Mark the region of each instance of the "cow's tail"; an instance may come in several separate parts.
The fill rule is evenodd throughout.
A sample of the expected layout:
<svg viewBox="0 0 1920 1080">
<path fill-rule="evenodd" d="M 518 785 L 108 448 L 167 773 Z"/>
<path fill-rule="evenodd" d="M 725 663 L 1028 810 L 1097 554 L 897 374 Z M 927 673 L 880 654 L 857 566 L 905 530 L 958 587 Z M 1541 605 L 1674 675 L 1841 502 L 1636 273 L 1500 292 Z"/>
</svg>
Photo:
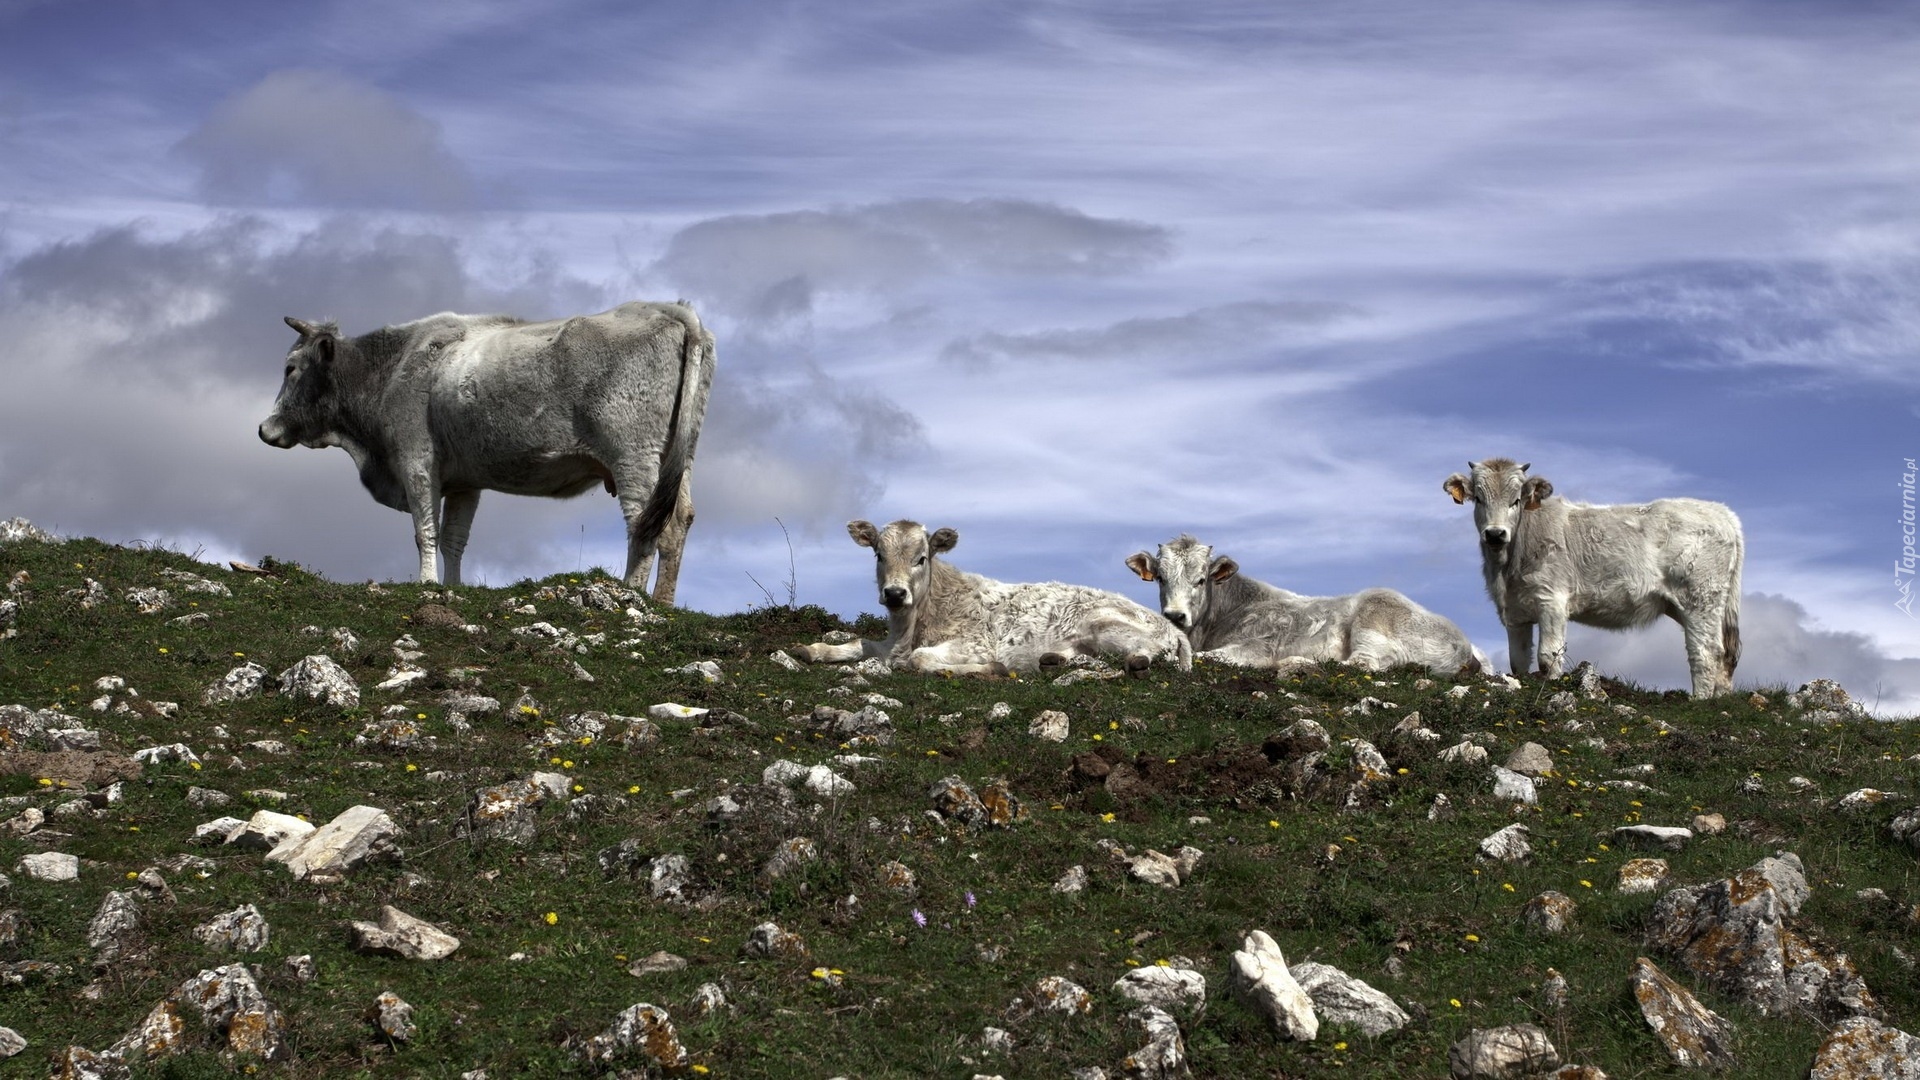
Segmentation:
<svg viewBox="0 0 1920 1080">
<path fill-rule="evenodd" d="M 1744 554 L 1744 540 L 1737 526 L 1735 530 L 1726 604 L 1722 622 L 1723 678 L 1726 688 L 1731 689 L 1733 674 L 1739 660 L 1742 646 L 1739 625 Z"/>
<path fill-rule="evenodd" d="M 657 481 L 634 527 L 634 539 L 641 542 L 647 551 L 652 552 L 676 505 L 683 477 L 691 465 L 701 419 L 700 392 L 706 369 L 715 359 L 711 336 L 705 330 L 690 305 L 676 304 L 684 334 L 679 379 Z"/>
</svg>

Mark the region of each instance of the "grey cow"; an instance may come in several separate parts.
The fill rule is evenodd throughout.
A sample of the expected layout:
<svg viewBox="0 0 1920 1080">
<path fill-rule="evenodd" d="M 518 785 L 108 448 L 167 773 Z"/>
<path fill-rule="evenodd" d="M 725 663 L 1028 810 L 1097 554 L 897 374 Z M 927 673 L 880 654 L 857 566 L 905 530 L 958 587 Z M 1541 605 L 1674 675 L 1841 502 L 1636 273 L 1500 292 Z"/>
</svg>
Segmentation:
<svg viewBox="0 0 1920 1080">
<path fill-rule="evenodd" d="M 1569 502 L 1553 495 L 1552 483 L 1507 458 L 1491 458 L 1469 464 L 1469 474 L 1453 473 L 1442 486 L 1457 504 L 1472 500 L 1487 590 L 1508 632 L 1511 668 L 1523 675 L 1530 665 L 1535 624 L 1539 627 L 1539 671 L 1558 678 L 1565 665 L 1565 630 L 1568 620 L 1609 629 L 1643 626 L 1666 614 L 1682 626 L 1694 697 L 1709 697 L 1729 690 L 1741 649 L 1739 618 L 1744 541 L 1739 518 L 1724 504 L 1689 498 L 1664 498 L 1644 504 L 1594 505 Z"/>
<path fill-rule="evenodd" d="M 261 440 L 280 448 L 339 446 L 351 454 L 363 484 L 379 503 L 412 513 L 422 581 L 435 581 L 439 553 L 445 552 L 447 585 L 459 584 L 461 560 L 481 490 L 565 498 L 599 485 L 618 497 L 628 530 L 627 582 L 641 587 L 663 532 L 682 539 L 693 514 L 687 481 L 716 362 L 713 339 L 686 304 L 632 302 L 599 314 L 532 323 L 505 316 L 443 313 L 353 337 L 342 336 L 335 324 L 285 319 L 300 336 L 287 356 L 284 379 L 272 412 L 259 428 Z M 671 597 L 679 552 L 665 551 L 657 596 Z"/>
<path fill-rule="evenodd" d="M 1300 595 L 1242 574 L 1236 561 L 1187 534 L 1159 546 L 1156 554 L 1136 553 L 1125 562 L 1142 580 L 1158 583 L 1163 615 L 1187 633 L 1198 658 L 1249 667 L 1279 670 L 1332 660 L 1375 671 L 1412 663 L 1446 675 L 1480 670 L 1485 660 L 1457 625 L 1391 589 L 1376 588 L 1345 596 L 1317 597 Z"/>
<path fill-rule="evenodd" d="M 795 653 L 810 662 L 845 662 L 880 656 L 899 669 L 960 674 L 1003 674 L 1010 670 L 1032 671 L 1075 655 L 1118 654 L 1131 674 L 1143 676 L 1154 660 L 1171 660 L 1182 671 L 1191 669 L 1190 644 L 1166 620 L 1117 592 L 1061 583 L 1006 583 L 960 570 L 936 558 L 956 546 L 959 533 L 948 527 L 929 532 L 917 522 L 898 519 L 882 530 L 861 519 L 847 525 L 854 542 L 874 550 L 880 599 L 888 613 L 889 631 L 885 639 L 802 645 Z"/>
</svg>

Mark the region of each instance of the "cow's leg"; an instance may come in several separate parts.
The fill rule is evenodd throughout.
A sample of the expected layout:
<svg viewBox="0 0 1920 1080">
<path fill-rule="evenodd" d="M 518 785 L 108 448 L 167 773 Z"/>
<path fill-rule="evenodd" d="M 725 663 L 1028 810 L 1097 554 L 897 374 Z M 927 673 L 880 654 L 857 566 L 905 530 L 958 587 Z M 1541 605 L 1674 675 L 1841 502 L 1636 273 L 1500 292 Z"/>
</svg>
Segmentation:
<svg viewBox="0 0 1920 1080">
<path fill-rule="evenodd" d="M 694 507 L 691 491 L 691 469 L 683 472 L 674 509 L 667 521 L 658 542 L 658 572 L 655 576 L 651 596 L 657 603 L 670 606 L 674 603 L 676 588 L 687 536 L 694 519 Z M 647 579 L 644 568 L 641 573 L 641 581 Z"/>
<path fill-rule="evenodd" d="M 1556 679 L 1562 675 L 1565 665 L 1567 611 L 1563 605 L 1546 605 L 1540 613 L 1539 670 L 1542 675 L 1549 679 Z"/>
<path fill-rule="evenodd" d="M 615 477 L 616 489 L 626 526 L 628 542 L 628 556 L 624 580 L 631 589 L 646 589 L 646 572 L 651 566 L 660 534 L 642 537 L 643 519 L 659 478 L 659 463 L 656 457 L 650 461 L 644 460 L 610 469 Z"/>
<path fill-rule="evenodd" d="M 1510 625 L 1506 627 L 1509 642 L 1510 670 L 1516 676 L 1527 676 L 1531 671 L 1534 647 L 1534 623 L 1523 623 L 1518 625 Z"/>
<path fill-rule="evenodd" d="M 1696 699 L 1716 696 L 1731 687 L 1722 684 L 1724 659 L 1722 653 L 1722 627 L 1717 608 L 1714 612 L 1696 610 L 1688 617 L 1679 619 L 1683 630 L 1687 660 L 1691 677 L 1692 695 Z"/>
<path fill-rule="evenodd" d="M 811 663 L 841 663 L 861 660 L 866 654 L 866 641 L 854 641 L 838 644 L 821 642 L 798 646 L 793 651 L 797 657 Z"/>
<path fill-rule="evenodd" d="M 462 584 L 461 577 L 462 557 L 467 544 L 480 495 L 478 490 L 448 493 L 444 496 L 440 540 L 440 546 L 445 562 L 445 584 L 450 587 Z"/>
<path fill-rule="evenodd" d="M 437 582 L 438 519 L 441 500 L 441 489 L 438 480 L 429 469 L 413 469 L 406 474 L 404 484 L 413 521 L 416 545 L 419 553 L 419 581 L 430 584 Z"/>
<path fill-rule="evenodd" d="M 993 659 L 983 650 L 953 642 L 947 642 L 912 650 L 907 659 L 907 665 L 911 670 L 961 675 L 972 674 L 989 674 L 1002 675 L 1008 672 L 1007 665 Z"/>
</svg>

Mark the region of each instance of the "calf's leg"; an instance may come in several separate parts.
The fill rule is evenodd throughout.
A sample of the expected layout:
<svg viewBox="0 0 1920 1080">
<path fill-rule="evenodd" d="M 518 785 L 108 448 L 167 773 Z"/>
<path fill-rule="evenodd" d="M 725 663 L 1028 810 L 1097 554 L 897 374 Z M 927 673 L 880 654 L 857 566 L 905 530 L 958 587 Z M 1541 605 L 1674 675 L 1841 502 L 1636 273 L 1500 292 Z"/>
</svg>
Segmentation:
<svg viewBox="0 0 1920 1080">
<path fill-rule="evenodd" d="M 1509 644 L 1510 670 L 1516 677 L 1523 677 L 1530 674 L 1532 668 L 1535 626 L 1531 623 L 1506 626 Z"/>
<path fill-rule="evenodd" d="M 441 550 L 445 557 L 445 583 L 448 587 L 462 585 L 461 570 L 463 553 L 468 541 L 480 494 L 477 490 L 450 493 L 444 496 L 440 540 Z"/>
</svg>

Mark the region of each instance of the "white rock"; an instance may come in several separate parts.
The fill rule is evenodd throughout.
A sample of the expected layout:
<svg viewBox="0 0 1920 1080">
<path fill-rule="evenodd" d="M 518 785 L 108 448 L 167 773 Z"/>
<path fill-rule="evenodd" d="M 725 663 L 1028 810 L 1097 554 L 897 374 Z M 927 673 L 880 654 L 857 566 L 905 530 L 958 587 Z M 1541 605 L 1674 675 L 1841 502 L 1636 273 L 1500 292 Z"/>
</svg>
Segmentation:
<svg viewBox="0 0 1920 1080">
<path fill-rule="evenodd" d="M 382 908 L 378 925 L 358 920 L 351 924 L 349 936 L 353 946 L 360 951 L 396 955 L 407 959 L 436 960 L 450 955 L 459 948 L 460 941 L 435 925 L 416 918 L 389 905 Z"/>
<path fill-rule="evenodd" d="M 1065 741 L 1070 735 L 1070 719 L 1065 713 L 1055 710 L 1043 710 L 1031 721 L 1028 730 L 1028 734 L 1037 738 L 1057 743 Z"/>
<path fill-rule="evenodd" d="M 291 815 L 263 809 L 256 812 L 244 825 L 227 836 L 225 843 L 242 849 L 271 851 L 289 838 L 310 834 L 317 828 L 310 823 Z"/>
<path fill-rule="evenodd" d="M 279 692 L 284 696 L 300 697 L 324 702 L 337 708 L 352 708 L 360 704 L 360 692 L 352 677 L 331 658 L 319 653 L 306 657 L 281 673 L 278 682 Z"/>
<path fill-rule="evenodd" d="M 348 809 L 326 824 L 310 832 L 289 837 L 266 855 L 266 861 L 284 863 L 297 879 L 304 879 L 315 873 L 343 873 L 357 866 L 372 854 L 388 847 L 401 830 L 386 812 L 370 806 L 358 805 Z"/>
<path fill-rule="evenodd" d="M 842 777 L 827 766 L 823 764 L 811 767 L 807 772 L 804 785 L 808 791 L 823 797 L 839 797 L 853 793 L 856 789 L 854 784 Z"/>
<path fill-rule="evenodd" d="M 1317 1016 L 1327 1021 L 1359 1027 L 1370 1038 L 1401 1028 L 1412 1019 L 1390 996 L 1334 967 L 1309 961 L 1292 965 L 1291 973 L 1313 1002 Z"/>
<path fill-rule="evenodd" d="M 1614 833 L 1615 841 L 1636 844 L 1646 847 L 1660 847 L 1672 850 L 1681 850 L 1693 837 L 1693 833 L 1689 828 L 1648 825 L 1632 825 L 1615 828 Z"/>
<path fill-rule="evenodd" d="M 1440 761 L 1474 764 L 1486 761 L 1488 757 L 1487 750 L 1470 741 L 1464 741 L 1439 752 L 1437 756 Z"/>
<path fill-rule="evenodd" d="M 649 706 L 647 713 L 652 719 L 660 721 L 694 719 L 707 715 L 710 710 L 698 707 L 693 707 L 671 702 L 666 702 Z"/>
<path fill-rule="evenodd" d="M 76 880 L 79 875 L 79 858 L 70 854 L 51 852 L 44 852 L 23 856 L 15 866 L 18 871 L 35 880 L 50 882 L 64 882 Z"/>
<path fill-rule="evenodd" d="M 1515 823 L 1487 836 L 1479 843 L 1479 857 L 1486 860 L 1506 862 L 1514 862 L 1529 859 L 1532 853 L 1527 837 L 1529 830 L 1525 825 Z"/>
<path fill-rule="evenodd" d="M 1494 779 L 1494 797 L 1501 800 L 1518 802 L 1530 805 L 1536 804 L 1538 799 L 1534 781 L 1529 777 L 1500 766 L 1491 766 Z"/>
<path fill-rule="evenodd" d="M 1206 999 L 1206 981 L 1204 975 L 1195 970 L 1170 966 L 1153 965 L 1132 969 L 1113 984 L 1113 991 L 1139 1004 L 1158 1006 L 1170 1010 L 1203 1006 Z"/>
<path fill-rule="evenodd" d="M 768 659 L 776 665 L 789 671 L 796 672 L 801 670 L 800 663 L 783 650 L 775 650 L 768 654 Z"/>
<path fill-rule="evenodd" d="M 1242 949 L 1232 955 L 1232 971 L 1235 990 L 1258 1012 L 1265 1016 L 1287 1037 L 1301 1041 L 1312 1041 L 1317 1035 L 1319 1022 L 1310 997 L 1289 972 L 1282 953 L 1276 942 L 1264 931 L 1254 930 L 1245 938 Z"/>
<path fill-rule="evenodd" d="M 1084 890 L 1089 882 L 1089 875 L 1084 865 L 1073 865 L 1051 886 L 1051 891 L 1064 894 L 1075 894 Z"/>
</svg>

